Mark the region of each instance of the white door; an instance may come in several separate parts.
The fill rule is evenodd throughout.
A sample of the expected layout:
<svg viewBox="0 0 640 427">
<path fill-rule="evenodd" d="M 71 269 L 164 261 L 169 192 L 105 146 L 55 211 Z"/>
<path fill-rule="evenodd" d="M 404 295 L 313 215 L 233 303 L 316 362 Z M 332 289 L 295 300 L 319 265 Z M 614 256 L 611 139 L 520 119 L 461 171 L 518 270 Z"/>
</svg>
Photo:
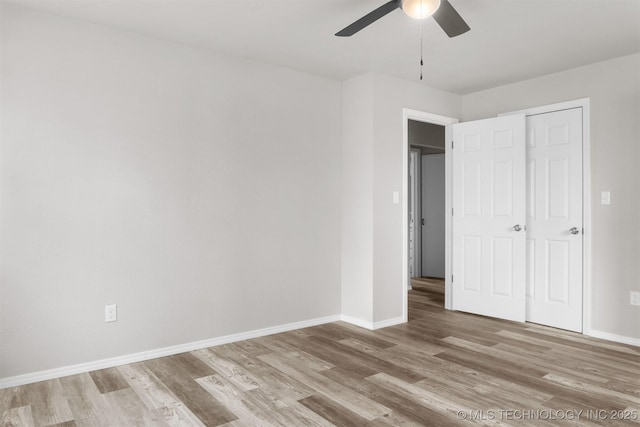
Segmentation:
<svg viewBox="0 0 640 427">
<path fill-rule="evenodd" d="M 422 234 L 422 277 L 445 278 L 445 217 L 446 213 L 445 206 L 446 197 L 445 192 L 445 154 L 431 154 L 422 156 L 421 166 L 422 174 L 421 190 L 422 194 Z"/>
<path fill-rule="evenodd" d="M 582 333 L 582 282 L 583 232 L 582 125 L 582 107 L 567 110 L 527 116 L 527 321 L 574 331 Z"/>
<path fill-rule="evenodd" d="M 514 115 L 453 125 L 454 144 L 453 151 L 453 194 L 452 309 L 517 321 L 525 321 L 525 119 L 524 115 Z"/>
</svg>

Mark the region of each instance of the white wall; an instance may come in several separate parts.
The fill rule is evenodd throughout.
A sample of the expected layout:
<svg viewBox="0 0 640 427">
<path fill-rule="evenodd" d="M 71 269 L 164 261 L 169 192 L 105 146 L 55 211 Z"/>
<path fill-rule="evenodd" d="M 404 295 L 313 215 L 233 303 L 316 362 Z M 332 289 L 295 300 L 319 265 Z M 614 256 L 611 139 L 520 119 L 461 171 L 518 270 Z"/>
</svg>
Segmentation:
<svg viewBox="0 0 640 427">
<path fill-rule="evenodd" d="M 640 307 L 629 306 L 629 290 L 640 290 L 640 161 L 640 53 L 590 65 L 534 79 L 466 95 L 462 99 L 462 113 L 465 121 L 494 116 L 499 113 L 586 97 L 591 98 L 591 167 L 592 189 L 592 252 L 592 330 L 640 340 Z M 599 204 L 600 192 L 604 190 L 611 191 L 612 204 L 606 207 Z"/>
<path fill-rule="evenodd" d="M 343 82 L 342 127 L 342 286 L 342 314 L 351 321 L 357 324 L 364 322 L 364 327 L 373 321 L 373 164 L 373 74 L 367 74 Z"/>
<path fill-rule="evenodd" d="M 272 66 L 228 58 L 133 34 L 33 12 L 3 3 L 1 40 L 0 239 L 0 378 L 340 313 L 341 216 L 340 161 L 341 83 Z M 118 303 L 119 322 L 104 324 L 104 304 Z"/>
</svg>

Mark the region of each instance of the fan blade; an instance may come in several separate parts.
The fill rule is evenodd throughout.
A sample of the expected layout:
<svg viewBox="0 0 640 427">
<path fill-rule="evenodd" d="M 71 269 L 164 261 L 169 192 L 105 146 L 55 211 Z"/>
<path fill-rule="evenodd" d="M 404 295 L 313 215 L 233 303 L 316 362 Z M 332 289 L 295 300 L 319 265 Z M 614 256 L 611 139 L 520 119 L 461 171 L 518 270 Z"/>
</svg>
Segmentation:
<svg viewBox="0 0 640 427">
<path fill-rule="evenodd" d="M 400 7 L 400 0 L 392 0 L 378 8 L 356 21 L 335 34 L 337 36 L 346 37 L 351 36 L 384 16 L 396 9 Z"/>
<path fill-rule="evenodd" d="M 450 3 L 448 0 L 441 0 L 440 6 L 433 15 L 433 17 L 449 37 L 454 37 L 463 34 L 471 29 Z"/>
</svg>

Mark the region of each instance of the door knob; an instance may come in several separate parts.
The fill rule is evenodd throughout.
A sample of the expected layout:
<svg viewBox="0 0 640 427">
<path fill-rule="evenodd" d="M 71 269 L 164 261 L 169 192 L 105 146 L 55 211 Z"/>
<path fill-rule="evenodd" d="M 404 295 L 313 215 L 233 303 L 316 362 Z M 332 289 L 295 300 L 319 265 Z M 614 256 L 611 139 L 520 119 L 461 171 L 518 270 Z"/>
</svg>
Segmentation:
<svg viewBox="0 0 640 427">
<path fill-rule="evenodd" d="M 513 230 L 517 232 L 521 231 L 522 228 L 521 227 L 518 223 L 517 225 L 513 226 Z"/>
<path fill-rule="evenodd" d="M 577 227 L 573 227 L 568 231 L 572 234 L 575 235 L 580 233 L 579 229 Z"/>
</svg>

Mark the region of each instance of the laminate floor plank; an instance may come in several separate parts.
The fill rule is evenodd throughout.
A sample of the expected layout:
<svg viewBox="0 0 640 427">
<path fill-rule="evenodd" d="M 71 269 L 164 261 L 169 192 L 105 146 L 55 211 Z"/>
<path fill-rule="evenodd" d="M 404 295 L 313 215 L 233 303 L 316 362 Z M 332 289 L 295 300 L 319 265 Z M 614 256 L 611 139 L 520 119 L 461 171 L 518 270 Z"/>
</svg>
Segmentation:
<svg viewBox="0 0 640 427">
<path fill-rule="evenodd" d="M 640 358 L 640 348 L 630 345 L 621 343 L 617 343 L 596 338 L 589 337 L 575 332 L 563 330 L 541 325 L 527 324 L 528 325 L 524 330 L 532 331 L 536 333 L 556 337 L 564 341 L 574 341 L 590 347 L 595 346 L 633 355 Z"/>
<path fill-rule="evenodd" d="M 571 355 L 571 357 L 583 360 L 593 360 L 613 367 L 617 370 L 636 377 L 640 367 L 640 359 L 635 364 L 633 360 L 623 359 L 599 352 L 591 352 L 586 349 L 580 348 L 576 348 L 560 343 L 555 343 L 555 346 L 548 352 L 558 357 L 567 358 L 567 355 Z M 511 337 L 529 342 L 540 343 L 545 341 L 535 337 L 523 335 L 507 331 L 500 331 L 497 335 Z"/>
<path fill-rule="evenodd" d="M 494 348 L 529 360 L 537 365 L 553 366 L 557 372 L 564 372 L 570 375 L 583 378 L 591 378 L 594 382 L 603 383 L 601 382 L 617 381 L 628 385 L 630 389 L 635 387 L 636 389 L 640 389 L 640 375 L 633 379 L 633 375 L 625 375 L 621 376 L 621 372 L 607 363 L 600 363 L 594 358 L 585 359 L 560 357 L 551 350 L 537 353 L 533 353 L 519 348 L 512 345 L 498 344 Z"/>
<path fill-rule="evenodd" d="M 427 407 L 450 419 L 452 421 L 458 421 L 456 415 L 459 411 L 468 409 L 467 407 L 450 399 L 443 398 L 441 393 L 433 393 L 427 390 L 405 382 L 395 377 L 382 373 L 364 379 L 401 396 L 408 400 Z"/>
<path fill-rule="evenodd" d="M 354 426 L 360 427 L 417 426 L 441 427 L 467 425 L 558 427 L 640 426 L 640 348 L 539 325 L 507 321 L 443 309 L 444 281 L 430 278 L 412 280 L 413 288 L 409 293 L 409 322 L 372 331 L 340 321 L 121 366 L 0 390 L 0 427 L 52 427 L 209 426 L 248 427 L 291 426 L 295 427 Z M 545 414 L 582 410 L 580 418 L 548 419 Z M 527 412 L 527 417 L 514 419 L 514 411 Z M 627 419 L 612 419 L 615 414 L 626 415 Z"/>
<path fill-rule="evenodd" d="M 614 379 L 611 379 L 603 385 L 603 387 L 612 390 L 616 391 L 628 396 L 633 396 L 640 399 L 640 386 L 626 382 Z"/>
<path fill-rule="evenodd" d="M 362 353 L 369 354 L 379 359 L 381 358 L 385 358 L 387 353 L 385 353 L 383 349 L 368 344 L 363 342 L 356 338 L 347 338 L 342 340 L 338 341 L 338 343 L 351 348 Z"/>
<path fill-rule="evenodd" d="M 424 424 L 428 422 L 435 426 L 443 426 L 462 425 L 463 423 L 458 420 L 452 419 L 427 406 L 408 399 L 404 396 L 365 379 L 355 381 L 338 368 L 334 368 L 323 372 L 322 374 L 349 389 L 389 409 L 389 412 L 393 411 L 401 413 L 404 416 L 416 422 Z"/>
<path fill-rule="evenodd" d="M 260 338 L 251 340 L 245 340 L 225 345 L 228 350 L 236 352 L 241 352 L 248 355 L 257 356 L 270 353 L 272 351 L 260 344 Z M 302 330 L 295 330 L 287 333 L 287 335 L 298 337 L 305 337 L 308 335 Z"/>
<path fill-rule="evenodd" d="M 128 388 L 129 385 L 116 368 L 109 368 L 90 372 L 89 374 L 93 380 L 100 393 L 106 393 Z"/>
<path fill-rule="evenodd" d="M 298 400 L 316 393 L 314 389 L 292 377 L 287 375 L 256 357 L 250 355 L 228 351 L 224 352 L 219 352 L 218 348 L 207 349 L 216 354 L 224 354 L 230 360 L 236 363 L 252 375 L 260 384 L 260 389 L 280 399 L 287 400 Z"/>
<path fill-rule="evenodd" d="M 564 396 L 570 399 L 576 403 L 591 402 L 597 407 L 613 409 L 623 409 L 624 406 L 606 397 L 599 395 L 593 395 L 555 383 L 543 379 L 538 370 L 529 373 L 530 370 L 522 370 L 512 367 L 499 366 L 500 361 L 484 357 L 478 357 L 477 353 L 468 352 L 467 350 L 462 350 L 455 353 L 446 352 L 433 356 L 447 360 L 453 363 L 457 363 L 468 366 L 482 371 L 489 375 L 493 375 L 522 386 L 530 386 L 555 396 Z"/>
<path fill-rule="evenodd" d="M 542 361 L 541 357 L 533 358 L 528 358 L 513 354 L 495 347 L 484 347 L 457 337 L 445 337 L 443 341 L 481 354 L 493 357 L 499 360 L 510 359 L 516 366 L 529 368 L 533 367 L 542 372 L 563 374 L 575 378 L 599 385 L 606 383 L 608 379 L 602 376 L 587 372 L 583 372 L 565 368 L 555 363 Z"/>
<path fill-rule="evenodd" d="M 103 395 L 109 406 L 110 410 L 109 419 L 114 419 L 114 425 L 123 426 L 144 426 L 165 427 L 169 426 L 164 421 L 163 417 L 146 407 L 134 390 L 130 388 L 126 388 L 107 393 Z"/>
<path fill-rule="evenodd" d="M 440 352 L 445 351 L 448 347 L 437 341 L 426 341 L 424 335 L 395 327 L 381 329 L 376 331 L 385 338 L 392 337 L 405 347 L 412 349 L 416 351 L 427 352 L 432 354 L 436 354 Z M 393 350 L 393 347 L 386 350 Z"/>
<path fill-rule="evenodd" d="M 410 366 L 413 370 L 415 363 L 411 362 L 417 358 L 431 360 L 433 356 L 446 350 L 446 348 L 441 346 L 433 346 L 426 344 L 422 346 L 418 346 L 406 344 L 399 344 L 397 346 L 385 349 L 381 351 L 382 357 L 397 361 L 397 363 L 404 363 L 406 366 Z M 402 362 L 399 360 L 401 359 L 405 360 Z"/>
<path fill-rule="evenodd" d="M 374 378 L 398 393 L 418 402 L 423 402 L 433 408 L 446 415 L 452 420 L 457 420 L 457 414 L 461 412 L 468 413 L 481 410 L 488 414 L 490 409 L 496 411 L 502 408 L 518 408 L 519 403 L 513 396 L 519 396 L 517 388 L 501 388 L 482 386 L 476 386 L 470 391 L 471 384 L 465 386 L 461 383 L 455 383 L 430 380 L 423 380 L 413 385 L 404 383 L 392 377 L 382 377 Z M 498 425 L 505 425 L 501 420 L 488 418 L 478 419 L 469 418 L 466 423 L 471 423 Z M 528 407 L 534 409 L 543 409 L 543 405 L 533 400 L 529 400 Z M 552 424 L 541 421 L 537 421 L 536 426 L 551 426 Z M 374 380 L 373 376 L 368 380 Z"/>
<path fill-rule="evenodd" d="M 174 404 L 180 401 L 167 387 L 143 362 L 141 362 L 117 367 L 129 385 L 138 395 L 147 407 L 151 409 L 155 409 Z"/>
<path fill-rule="evenodd" d="M 622 405 L 629 405 L 640 409 L 640 398 L 632 394 L 618 392 L 618 391 L 586 383 L 569 378 L 564 377 L 550 373 L 550 374 L 544 376 L 545 380 L 573 389 L 600 396 L 608 397 Z"/>
<path fill-rule="evenodd" d="M 563 411 L 570 407 L 574 411 L 581 411 L 585 414 L 580 419 L 581 425 L 590 426 L 604 426 L 608 427 L 615 426 L 629 426 L 630 422 L 614 420 L 609 416 L 613 408 L 604 408 L 586 404 L 582 404 L 563 397 L 555 397 L 544 403 L 550 409 Z"/>
<path fill-rule="evenodd" d="M 37 426 L 47 426 L 73 420 L 74 418 L 73 414 L 66 399 L 59 379 L 55 379 L 27 385 L 19 388 L 19 392 L 16 401 L 22 402 L 26 402 L 30 405 L 34 423 Z"/>
<path fill-rule="evenodd" d="M 499 331 L 499 329 L 493 330 L 486 330 L 484 335 L 478 334 L 476 329 L 472 327 L 453 325 L 454 324 L 444 325 L 433 322 L 418 322 L 415 326 L 414 330 L 419 331 L 423 334 L 431 339 L 438 339 L 450 336 L 456 336 L 487 346 L 492 346 L 501 342 L 500 339 L 495 336 L 494 333 Z"/>
<path fill-rule="evenodd" d="M 301 348 L 282 341 L 277 336 L 273 337 L 267 337 L 263 342 L 264 346 L 272 350 L 270 354 L 277 353 L 287 353 L 294 356 L 307 366 L 307 368 L 316 371 L 320 371 L 332 368 L 334 365 L 305 351 Z"/>
<path fill-rule="evenodd" d="M 15 388 L 10 388 L 0 389 L 0 420 L 2 414 L 11 409 L 15 407 L 12 403 L 17 393 L 18 387 L 13 387 Z"/>
<path fill-rule="evenodd" d="M 193 354 L 205 363 L 213 368 L 218 373 L 226 378 L 236 386 L 245 391 L 260 387 L 260 382 L 243 368 L 234 362 L 228 359 L 220 357 L 207 349 L 193 351 Z"/>
<path fill-rule="evenodd" d="M 321 341 L 326 345 L 320 345 L 308 341 L 315 339 L 322 340 L 322 337 L 316 336 L 312 336 L 303 341 L 299 340 L 293 341 L 292 344 L 301 351 L 305 351 L 320 359 L 324 360 L 337 367 L 342 367 L 350 371 L 355 377 L 363 378 L 377 373 L 378 371 L 357 359 L 345 356 L 344 352 L 340 352 L 336 347 L 334 341 Z"/>
<path fill-rule="evenodd" d="M 247 425 L 274 426 L 273 417 L 269 416 L 261 411 L 257 411 L 247 402 L 248 398 L 244 390 L 236 386 L 220 375 L 211 375 L 211 376 L 198 379 L 197 382 L 213 396 L 238 417 L 238 421 Z"/>
<path fill-rule="evenodd" d="M 640 375 L 637 374 L 640 370 L 603 360 L 599 360 L 596 358 L 590 357 L 586 354 L 580 354 L 576 353 L 571 357 L 577 365 L 576 370 L 581 371 L 588 371 L 599 372 L 606 371 L 609 378 L 634 385 L 636 387 L 640 388 Z M 570 361 L 566 360 L 566 353 L 550 350 L 547 356 L 557 358 L 565 366 L 571 366 Z"/>
<path fill-rule="evenodd" d="M 103 426 L 107 425 L 101 420 L 108 420 L 111 414 L 111 410 L 107 401 L 104 397 L 89 374 L 85 373 L 62 378 L 61 377 L 60 382 L 63 388 L 63 393 L 73 414 L 73 420 L 82 420 L 86 423 L 90 423 L 94 425 Z"/>
<path fill-rule="evenodd" d="M 77 423 L 76 422 L 72 420 L 73 421 L 68 421 L 60 423 L 55 424 L 48 427 L 77 427 Z"/>
<path fill-rule="evenodd" d="M 630 351 L 627 347 L 617 346 L 602 346 L 598 340 L 595 344 L 582 342 L 583 341 L 569 339 L 560 336 L 540 333 L 541 332 L 530 328 L 524 328 L 517 332 L 529 338 L 534 338 L 537 340 L 543 340 L 560 345 L 564 347 L 569 347 L 573 350 L 578 349 L 605 356 L 630 363 L 640 367 L 640 353 L 634 351 Z"/>
<path fill-rule="evenodd" d="M 417 386 L 443 396 L 449 396 L 451 400 L 466 404 L 469 409 L 486 409 L 500 407 L 510 408 L 518 407 L 520 401 L 527 401 L 529 406 L 538 406 L 553 396 L 533 388 L 524 386 L 505 380 L 496 378 L 477 371 L 460 371 L 446 367 L 448 369 L 436 370 L 432 376 L 415 384 Z"/>
<path fill-rule="evenodd" d="M 392 337 L 382 337 L 379 333 L 381 329 L 375 330 L 371 330 L 362 328 L 353 324 L 348 323 L 343 321 L 339 321 L 332 324 L 339 326 L 344 330 L 349 332 L 351 337 L 357 338 L 361 336 L 364 336 L 371 339 L 375 339 L 379 344 L 373 343 L 371 344 L 380 347 L 391 347 L 391 345 L 387 346 L 386 343 L 396 345 L 400 343 Z M 366 341 L 365 339 L 360 341 Z"/>
<path fill-rule="evenodd" d="M 356 338 L 365 343 L 371 346 L 383 349 L 396 345 L 396 343 L 380 338 L 379 336 L 361 328 L 349 328 L 345 327 L 344 322 L 332 323 L 318 326 L 318 329 L 314 329 L 313 335 L 321 335 L 327 338 L 335 341 L 339 341 L 343 339 Z"/>
<path fill-rule="evenodd" d="M 245 390 L 230 381 L 222 375 L 214 375 L 198 379 L 197 382 L 230 410 L 239 417 L 236 423 L 240 425 L 255 426 L 272 426 L 289 425 L 322 426 L 327 424 L 325 420 L 298 404 L 296 400 L 291 399 L 289 394 L 279 395 L 257 388 Z M 278 408 L 278 412 L 274 412 L 274 406 Z"/>
<path fill-rule="evenodd" d="M 513 386 L 502 388 L 489 387 L 485 384 L 477 385 L 465 385 L 461 383 L 451 383 L 440 380 L 424 380 L 415 384 L 414 386 L 425 390 L 444 399 L 454 402 L 462 407 L 463 412 L 470 414 L 474 411 L 477 413 L 481 411 L 488 415 L 490 411 L 495 411 L 507 408 L 521 408 L 521 398 L 529 392 L 519 390 Z M 544 408 L 544 404 L 537 400 L 529 399 L 526 408 L 535 410 Z M 499 421 L 494 419 L 489 421 Z"/>
<path fill-rule="evenodd" d="M 369 421 L 335 401 L 322 395 L 313 395 L 302 399 L 299 402 L 331 423 L 338 426 L 360 426 L 364 425 Z"/>
<path fill-rule="evenodd" d="M 389 413 L 391 414 L 386 414 L 371 421 L 363 425 L 369 427 L 423 427 L 426 425 L 422 422 L 419 422 L 406 417 L 401 414 L 396 412 Z"/>
<path fill-rule="evenodd" d="M 246 392 L 249 397 L 248 402 L 256 413 L 268 414 L 273 424 L 279 426 L 326 427 L 331 425 L 328 420 L 324 419 L 316 413 L 310 410 L 296 401 L 292 401 L 288 399 L 279 399 L 261 389 L 257 389 Z"/>
<path fill-rule="evenodd" d="M 2 417 L 0 417 L 0 425 L 8 427 L 28 427 L 36 425 L 31 411 L 31 406 L 22 406 L 20 407 L 6 409 L 3 413 Z"/>
<path fill-rule="evenodd" d="M 164 421 L 168 426 L 203 426 L 202 422 L 188 408 L 181 400 L 177 397 L 142 363 L 135 363 L 118 367 L 118 369 L 147 408 L 149 408 L 155 416 Z"/>
<path fill-rule="evenodd" d="M 546 352 L 552 349 L 551 345 L 544 346 L 528 342 L 520 341 L 501 336 L 498 343 L 493 346 L 495 347 L 504 346 L 508 346 L 512 349 L 517 349 L 524 353 L 525 355 L 529 357 Z"/>
<path fill-rule="evenodd" d="M 37 394 L 29 392 L 39 383 L 32 384 L 28 384 L 6 389 L 0 390 L 2 393 L 3 400 L 0 401 L 3 405 L 0 409 L 7 410 L 31 405 Z"/>
<path fill-rule="evenodd" d="M 424 377 L 405 367 L 397 365 L 390 361 L 378 358 L 371 354 L 359 351 L 356 349 L 338 342 L 331 342 L 325 338 L 318 336 L 313 336 L 308 339 L 319 348 L 331 348 L 336 357 L 348 360 L 357 360 L 360 365 L 368 367 L 375 373 L 383 371 L 401 378 L 406 381 L 414 382 L 423 379 Z"/>
<path fill-rule="evenodd" d="M 226 407 L 216 400 L 208 393 L 191 377 L 190 373 L 179 365 L 175 363 L 174 359 L 165 357 L 166 358 L 155 359 L 144 363 L 200 420 L 205 426 L 217 426 L 237 419 L 236 415 L 229 411 Z"/>
<path fill-rule="evenodd" d="M 304 372 L 304 366 L 295 366 L 295 361 L 285 355 L 262 355 L 260 358 L 289 376 L 296 378 L 301 382 L 303 381 L 318 392 L 332 398 L 345 406 L 352 411 L 369 420 L 373 419 L 390 412 L 390 409 L 379 403 L 370 399 L 366 396 L 353 391 L 352 389 L 330 379 L 322 374 L 337 368 L 334 368 L 318 373 L 311 371 Z"/>
<path fill-rule="evenodd" d="M 168 357 L 178 366 L 179 366 L 194 379 L 208 376 L 218 373 L 213 368 L 205 363 L 194 354 L 190 353 L 184 353 Z"/>
</svg>

